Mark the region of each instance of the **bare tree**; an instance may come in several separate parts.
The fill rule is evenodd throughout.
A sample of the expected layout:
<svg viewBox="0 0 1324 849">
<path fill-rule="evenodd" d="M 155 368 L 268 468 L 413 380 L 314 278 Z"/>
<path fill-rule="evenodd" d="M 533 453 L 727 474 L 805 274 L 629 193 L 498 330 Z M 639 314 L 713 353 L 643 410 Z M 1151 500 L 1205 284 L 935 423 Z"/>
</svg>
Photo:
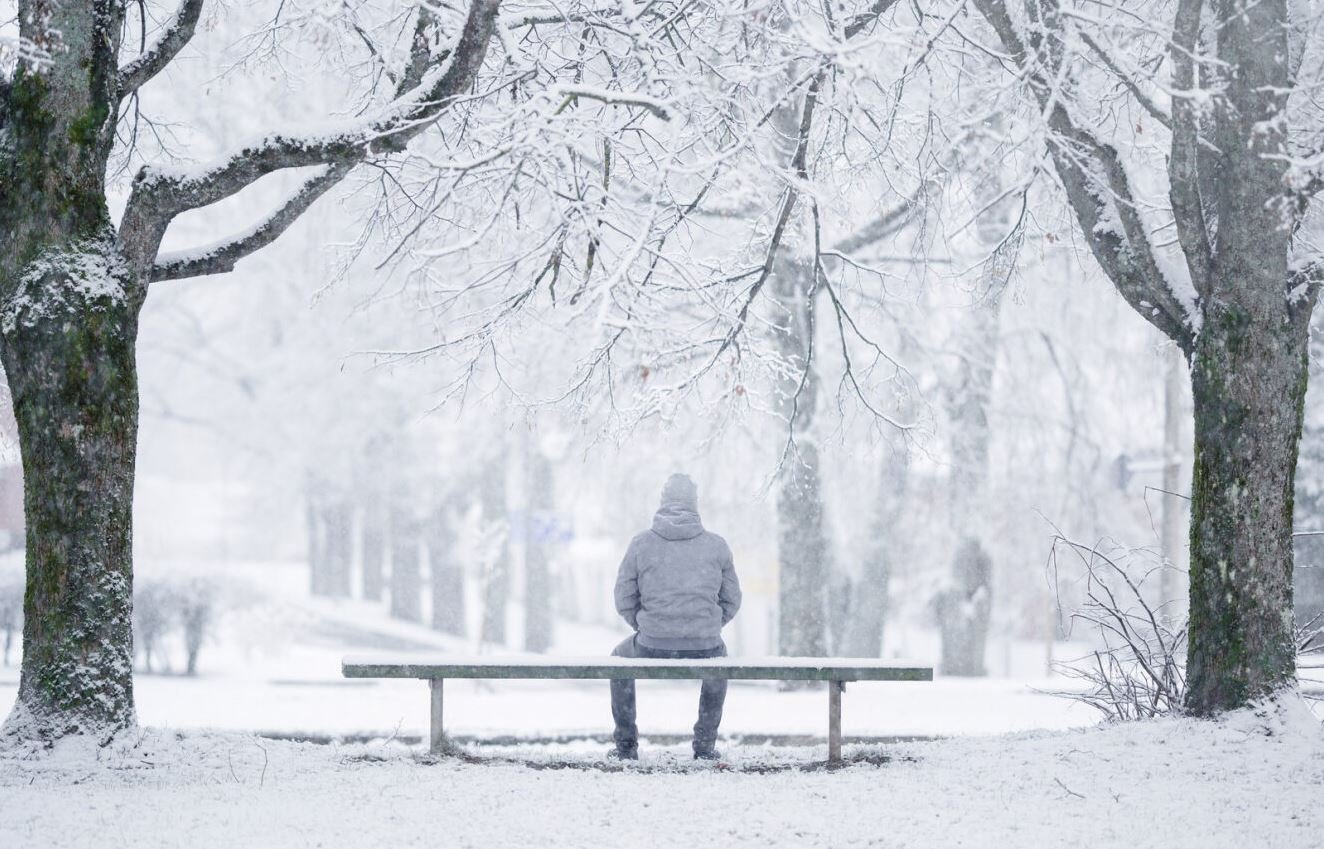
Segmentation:
<svg viewBox="0 0 1324 849">
<path fill-rule="evenodd" d="M 196 33 L 204 0 L 187 0 L 146 51 L 123 66 L 119 61 L 127 3 L 115 0 L 87 4 L 19 0 L 19 52 L 14 69 L 0 77 L 0 269 L 0 292 L 6 305 L 0 321 L 0 354 L 13 393 L 25 466 L 28 592 L 25 608 L 24 655 L 18 699 L 4 729 L 7 736 L 51 738 L 73 733 L 109 734 L 134 723 L 130 626 L 132 599 L 131 516 L 138 408 L 134 352 L 139 313 L 152 283 L 225 271 L 278 237 L 298 216 L 362 162 L 391 154 L 446 114 L 471 90 L 496 27 L 498 0 L 474 0 L 458 19 L 427 4 L 413 14 L 412 41 L 389 101 L 335 132 L 275 132 L 217 161 L 194 169 L 144 167 L 137 176 L 118 230 L 112 224 L 106 198 L 107 165 L 116 143 L 117 121 L 142 86 L 169 65 Z M 310 166 L 321 169 L 262 222 L 207 249 L 171 255 L 159 251 L 163 236 L 176 216 L 230 198 L 269 173 Z"/>
<path fill-rule="evenodd" d="M 1319 143 L 1320 126 L 1307 101 L 1319 77 L 1318 40 L 1302 38 L 1313 25 L 1285 2 L 1179 0 L 1167 31 L 1154 18 L 1170 8 L 1157 3 L 1100 24 L 1096 13 L 1054 0 L 1028 2 L 1022 23 L 1007 0 L 974 0 L 996 33 L 1004 63 L 1023 83 L 1045 125 L 1049 156 L 1089 249 L 1124 299 L 1183 350 L 1190 366 L 1195 410 L 1195 466 L 1193 475 L 1187 708 L 1200 715 L 1227 710 L 1291 685 L 1295 678 L 1292 633 L 1292 492 L 1306 382 L 1307 328 L 1324 266 L 1302 223 L 1320 187 L 1319 156 L 1300 146 Z M 1116 134 L 1142 145 L 1141 131 L 1111 121 L 1118 97 L 1128 100 L 1142 130 L 1169 138 L 1167 163 L 1154 176 L 1165 188 L 1170 207 L 1163 210 L 1132 175 L 1155 160 L 1125 159 Z M 1166 81 L 1145 70 L 1161 64 L 1168 70 Z M 1155 235 L 1170 226 L 1177 246 Z M 1171 96 L 1166 109 L 1158 92 Z"/>
</svg>

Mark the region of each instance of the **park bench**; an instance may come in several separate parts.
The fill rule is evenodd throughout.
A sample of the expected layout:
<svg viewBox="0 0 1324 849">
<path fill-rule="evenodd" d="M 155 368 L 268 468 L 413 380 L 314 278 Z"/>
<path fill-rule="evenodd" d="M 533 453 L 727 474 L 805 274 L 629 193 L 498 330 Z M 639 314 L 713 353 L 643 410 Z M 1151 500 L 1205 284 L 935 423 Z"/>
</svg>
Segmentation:
<svg viewBox="0 0 1324 849">
<path fill-rule="evenodd" d="M 467 657 L 444 655 L 382 655 L 367 657 L 345 657 L 341 666 L 346 678 L 414 678 L 430 682 L 431 701 L 429 742 L 432 753 L 444 751 L 443 710 L 443 683 L 446 678 L 491 679 L 690 679 L 720 678 L 732 680 L 823 681 L 828 683 L 828 763 L 841 763 L 841 698 L 845 682 L 874 681 L 932 681 L 933 668 L 909 663 L 843 658 L 723 658 L 688 660 L 634 659 L 611 657 Z"/>
</svg>

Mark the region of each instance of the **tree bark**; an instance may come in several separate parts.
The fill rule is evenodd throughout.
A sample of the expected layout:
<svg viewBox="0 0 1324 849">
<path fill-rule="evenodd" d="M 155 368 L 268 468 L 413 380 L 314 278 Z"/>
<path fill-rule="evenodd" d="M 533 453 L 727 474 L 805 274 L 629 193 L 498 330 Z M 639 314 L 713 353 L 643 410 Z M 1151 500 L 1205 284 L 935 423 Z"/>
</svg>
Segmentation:
<svg viewBox="0 0 1324 849">
<path fill-rule="evenodd" d="M 24 612 L 24 654 L 18 698 L 5 733 L 44 739 L 75 733 L 107 735 L 134 723 L 132 674 L 132 510 L 138 415 L 135 351 L 139 302 L 122 296 L 79 298 L 78 267 L 101 260 L 109 267 L 124 268 L 111 246 L 103 242 L 106 253 L 94 253 L 88 244 L 58 261 L 46 254 L 48 264 L 29 267 L 44 270 L 27 292 L 44 299 L 17 315 L 6 313 L 0 350 L 14 400 L 24 469 L 27 579 Z"/>
<path fill-rule="evenodd" d="M 1192 490 L 1190 608 L 1186 706 L 1191 713 L 1207 715 L 1238 707 L 1292 685 L 1296 678 L 1292 605 L 1293 552 L 1292 525 L 1294 481 L 1308 373 L 1308 325 L 1318 279 L 1296 283 L 1288 262 L 1294 227 L 1285 214 L 1287 95 L 1293 81 L 1288 67 L 1287 14 L 1283 0 L 1232 0 L 1218 6 L 1217 47 L 1223 95 L 1214 101 L 1214 142 L 1220 153 L 1216 160 L 1217 226 L 1207 264 L 1190 263 L 1201 296 L 1202 323 L 1190 355 L 1195 418 L 1195 454 Z M 1179 226 L 1192 231 L 1198 222 L 1182 217 Z"/>
<path fill-rule="evenodd" d="M 780 307 L 774 323 L 776 341 L 787 370 L 779 385 L 779 407 L 787 425 L 789 442 L 778 471 L 779 653 L 785 656 L 822 656 L 828 651 L 828 585 L 831 572 L 829 546 L 825 532 L 818 449 L 812 429 L 819 384 L 813 361 L 813 264 L 780 257 L 772 285 Z"/>
<path fill-rule="evenodd" d="M 133 724 L 131 514 L 138 417 L 135 347 L 143 288 L 116 242 L 105 198 L 105 167 L 113 141 L 118 96 L 117 65 L 124 7 L 113 0 L 87 3 L 20 3 L 19 34 L 51 57 L 40 69 L 22 60 L 0 95 L 0 272 L 0 351 L 14 400 L 25 479 L 26 571 L 24 650 L 18 697 L 2 733 L 9 738 L 48 739 L 76 732 L 104 737 Z"/>
<path fill-rule="evenodd" d="M 1192 382 L 1195 411 L 1195 458 L 1193 475 L 1187 708 L 1198 715 L 1236 708 L 1290 684 L 1296 676 L 1292 609 L 1294 480 L 1308 370 L 1306 318 L 1299 316 L 1284 323 L 1281 307 L 1276 320 L 1266 321 L 1237 306 L 1225 305 L 1205 321 L 1192 362 Z"/>
</svg>

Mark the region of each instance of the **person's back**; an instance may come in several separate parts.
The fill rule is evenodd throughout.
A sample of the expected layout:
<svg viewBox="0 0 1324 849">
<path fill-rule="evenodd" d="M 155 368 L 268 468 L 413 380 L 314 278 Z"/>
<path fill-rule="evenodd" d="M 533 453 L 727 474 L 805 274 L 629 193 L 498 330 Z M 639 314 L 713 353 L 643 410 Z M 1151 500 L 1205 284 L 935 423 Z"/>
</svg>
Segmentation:
<svg viewBox="0 0 1324 849">
<path fill-rule="evenodd" d="M 662 502 L 651 529 L 635 536 L 630 545 L 619 569 L 615 592 L 617 610 L 636 633 L 614 649 L 616 656 L 663 658 L 712 658 L 726 655 L 720 629 L 736 615 L 742 598 L 729 547 L 723 537 L 705 530 L 698 515 L 696 485 L 685 475 L 671 475 L 663 489 Z M 714 746 L 726 690 L 726 682 L 708 679 L 702 684 L 699 720 L 695 727 L 694 751 L 696 757 L 716 757 Z M 612 683 L 612 704 L 616 725 L 616 757 L 631 759 L 637 756 L 634 681 L 615 679 Z"/>
</svg>

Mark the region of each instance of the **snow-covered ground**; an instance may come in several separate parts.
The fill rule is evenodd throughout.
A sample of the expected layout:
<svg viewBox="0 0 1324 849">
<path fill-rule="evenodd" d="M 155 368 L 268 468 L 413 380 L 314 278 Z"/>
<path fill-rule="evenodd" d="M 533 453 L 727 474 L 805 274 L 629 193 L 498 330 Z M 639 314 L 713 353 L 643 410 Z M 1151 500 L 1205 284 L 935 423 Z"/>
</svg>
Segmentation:
<svg viewBox="0 0 1324 849">
<path fill-rule="evenodd" d="M 321 745 L 275 741 L 237 732 L 172 732 L 152 729 L 104 751 L 68 744 L 49 752 L 0 756 L 0 846 L 29 847 L 367 847 L 442 846 L 525 847 L 862 846 L 895 847 L 1115 847 L 1312 849 L 1319 846 L 1324 824 L 1324 733 L 1304 705 L 1297 701 L 1277 709 L 1236 714 L 1220 722 L 1173 720 L 1073 730 L 846 748 L 860 762 L 833 772 L 821 768 L 824 749 L 727 745 L 725 763 L 693 765 L 681 747 L 647 749 L 637 768 L 601 764 L 602 745 L 580 744 L 484 749 L 480 759 L 431 759 L 400 743 Z"/>
<path fill-rule="evenodd" d="M 640 681 L 641 763 L 624 767 L 603 760 L 611 727 L 606 681 L 451 681 L 446 688 L 447 729 L 464 743 L 464 756 L 434 760 L 423 751 L 428 699 L 423 682 L 345 680 L 338 669 L 342 655 L 383 650 L 474 653 L 476 646 L 386 618 L 371 604 L 308 600 L 290 572 L 288 586 L 231 618 L 203 655 L 199 677 L 140 673 L 135 682 L 141 729 L 103 750 L 67 742 L 53 751 L 0 754 L 0 847 L 134 847 L 673 846 L 1108 847 L 1319 847 L 1324 826 L 1324 735 L 1301 702 L 1260 715 L 1248 711 L 1218 723 L 1174 720 L 1123 726 L 1098 726 L 1093 711 L 1042 691 L 1064 685 L 1041 675 L 1043 646 L 1007 642 L 995 668 L 1018 670 L 1016 677 L 850 685 L 843 702 L 849 767 L 825 770 L 826 691 L 781 691 L 772 683 L 732 682 L 725 714 L 720 765 L 693 763 L 686 740 L 698 702 L 695 682 Z M 604 654 L 621 635 L 609 627 L 561 624 L 555 654 Z M 0 667 L 0 712 L 7 712 L 16 690 L 18 670 Z M 925 659 L 925 633 L 889 636 L 890 645 L 904 641 Z"/>
</svg>

